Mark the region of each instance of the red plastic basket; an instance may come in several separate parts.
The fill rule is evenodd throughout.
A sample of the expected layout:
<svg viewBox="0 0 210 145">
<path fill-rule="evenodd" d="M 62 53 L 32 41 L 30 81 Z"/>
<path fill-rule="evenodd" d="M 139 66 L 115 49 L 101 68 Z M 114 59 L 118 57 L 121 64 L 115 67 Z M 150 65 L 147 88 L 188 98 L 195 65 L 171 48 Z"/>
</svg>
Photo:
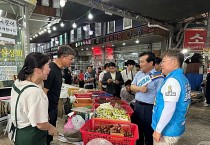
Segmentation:
<svg viewBox="0 0 210 145">
<path fill-rule="evenodd" d="M 76 93 L 74 94 L 76 98 L 92 98 L 92 93 Z"/>
<path fill-rule="evenodd" d="M 120 105 L 125 111 L 126 109 L 127 114 L 131 117 L 134 111 L 133 110 L 129 105 Z M 97 109 L 97 106 L 98 108 L 100 104 L 95 103 L 97 104 L 94 105 L 95 109 Z M 114 104 L 111 105 L 114 106 Z"/>
<path fill-rule="evenodd" d="M 134 145 L 136 141 L 139 137 L 138 132 L 138 127 L 136 124 L 128 123 L 130 122 L 120 121 L 113 120 L 99 119 L 95 118 L 88 121 L 81 127 L 80 132 L 82 133 L 82 137 L 84 144 L 85 145 L 91 140 L 97 138 L 103 138 L 109 141 L 114 145 Z M 102 125 L 117 125 L 119 124 L 122 126 L 123 130 L 128 131 L 128 130 L 132 132 L 133 133 L 133 137 L 126 137 L 115 135 L 108 134 L 104 134 L 96 132 L 91 132 L 91 130 L 96 130 L 97 128 L 98 127 Z"/>
</svg>

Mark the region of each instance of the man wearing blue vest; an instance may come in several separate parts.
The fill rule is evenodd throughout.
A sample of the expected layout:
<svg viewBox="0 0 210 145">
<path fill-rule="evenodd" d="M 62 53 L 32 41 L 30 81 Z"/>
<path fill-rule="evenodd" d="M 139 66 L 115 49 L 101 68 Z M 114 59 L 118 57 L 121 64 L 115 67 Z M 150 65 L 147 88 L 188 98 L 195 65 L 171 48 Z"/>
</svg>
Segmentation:
<svg viewBox="0 0 210 145">
<path fill-rule="evenodd" d="M 154 145 L 176 145 L 181 136 L 185 130 L 185 124 L 187 111 L 191 101 L 190 96 L 191 88 L 188 80 L 185 76 L 183 71 L 181 67 L 184 60 L 184 55 L 180 51 L 176 50 L 170 50 L 165 53 L 163 58 L 161 66 L 162 72 L 166 77 L 161 87 L 157 92 L 156 101 L 154 104 L 152 120 L 152 127 L 154 130 L 153 136 L 154 140 Z"/>
<path fill-rule="evenodd" d="M 152 133 L 153 135 L 153 130 L 151 126 L 152 120 L 152 114 L 153 104 L 158 90 L 162 84 L 163 80 L 163 75 L 162 75 L 154 69 L 155 61 L 155 54 L 151 52 L 144 52 L 139 55 L 140 67 L 141 70 L 136 74 L 133 81 L 131 85 L 131 90 L 136 93 L 135 94 L 135 99 L 136 101 L 134 105 L 134 112 L 132 116 L 132 122 L 138 125 L 139 131 L 139 140 L 137 141 L 137 145 L 153 145 L 153 140 Z"/>
</svg>

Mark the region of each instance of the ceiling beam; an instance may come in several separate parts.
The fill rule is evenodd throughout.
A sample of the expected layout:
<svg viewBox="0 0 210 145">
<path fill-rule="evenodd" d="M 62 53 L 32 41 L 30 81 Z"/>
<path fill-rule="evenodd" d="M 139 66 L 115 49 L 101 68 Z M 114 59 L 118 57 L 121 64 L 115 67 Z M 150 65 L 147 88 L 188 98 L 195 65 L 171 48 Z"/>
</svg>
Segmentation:
<svg viewBox="0 0 210 145">
<path fill-rule="evenodd" d="M 147 21 L 146 18 L 136 14 L 132 13 L 128 12 L 130 11 L 120 9 L 113 6 L 111 6 L 107 4 L 101 3 L 95 0 L 68 0 L 79 4 L 81 4 L 87 6 L 91 8 L 97 9 L 100 10 L 113 14 L 123 17 L 129 18 L 140 22 L 143 23 L 145 23 Z"/>
</svg>

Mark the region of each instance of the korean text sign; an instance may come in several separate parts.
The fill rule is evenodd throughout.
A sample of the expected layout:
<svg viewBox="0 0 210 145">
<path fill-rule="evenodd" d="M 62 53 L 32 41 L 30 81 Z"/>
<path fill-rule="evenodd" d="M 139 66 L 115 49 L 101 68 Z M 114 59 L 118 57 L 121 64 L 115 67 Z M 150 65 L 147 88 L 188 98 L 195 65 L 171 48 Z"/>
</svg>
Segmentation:
<svg viewBox="0 0 210 145">
<path fill-rule="evenodd" d="M 184 46 L 182 47 L 186 48 L 190 48 L 192 50 L 203 50 L 204 47 L 205 49 L 206 42 L 207 30 L 205 29 L 187 29 L 185 30 L 184 41 Z"/>
</svg>

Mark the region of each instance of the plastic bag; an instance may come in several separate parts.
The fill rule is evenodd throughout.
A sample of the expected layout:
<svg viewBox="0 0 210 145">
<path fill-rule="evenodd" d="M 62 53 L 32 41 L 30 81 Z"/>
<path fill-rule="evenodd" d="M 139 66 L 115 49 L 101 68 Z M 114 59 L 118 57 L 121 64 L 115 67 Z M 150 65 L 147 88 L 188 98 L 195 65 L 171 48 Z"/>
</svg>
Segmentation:
<svg viewBox="0 0 210 145">
<path fill-rule="evenodd" d="M 64 133 L 71 132 L 77 131 L 74 129 L 74 125 L 72 123 L 72 119 L 73 118 L 69 117 L 67 122 L 64 126 Z"/>
</svg>

